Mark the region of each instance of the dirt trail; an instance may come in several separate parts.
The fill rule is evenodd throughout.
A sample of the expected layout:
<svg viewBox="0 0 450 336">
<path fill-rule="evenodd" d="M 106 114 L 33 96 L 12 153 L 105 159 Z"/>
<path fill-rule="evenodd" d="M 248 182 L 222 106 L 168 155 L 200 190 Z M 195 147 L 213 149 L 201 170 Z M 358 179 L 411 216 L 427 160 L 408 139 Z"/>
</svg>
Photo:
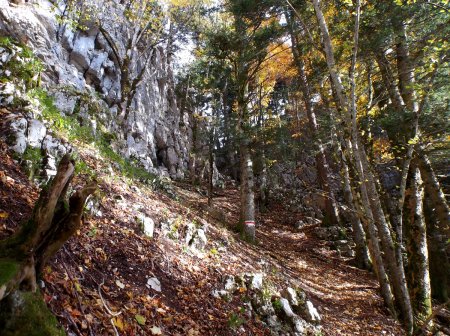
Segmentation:
<svg viewBox="0 0 450 336">
<path fill-rule="evenodd" d="M 258 245 L 261 253 L 276 260 L 281 269 L 282 274 L 298 282 L 318 309 L 322 317 L 322 323 L 325 335 L 403 335 L 400 326 L 388 313 L 378 292 L 378 284 L 373 274 L 355 267 L 351 266 L 351 261 L 339 257 L 336 252 L 329 249 L 324 241 L 319 240 L 315 235 L 313 226 L 308 226 L 299 230 L 288 224 L 293 222 L 292 214 L 288 213 L 280 206 L 272 206 L 265 214 L 260 215 L 257 233 Z M 216 201 L 235 205 L 233 210 L 236 217 L 238 212 L 239 194 L 237 190 L 228 190 Z"/>
</svg>

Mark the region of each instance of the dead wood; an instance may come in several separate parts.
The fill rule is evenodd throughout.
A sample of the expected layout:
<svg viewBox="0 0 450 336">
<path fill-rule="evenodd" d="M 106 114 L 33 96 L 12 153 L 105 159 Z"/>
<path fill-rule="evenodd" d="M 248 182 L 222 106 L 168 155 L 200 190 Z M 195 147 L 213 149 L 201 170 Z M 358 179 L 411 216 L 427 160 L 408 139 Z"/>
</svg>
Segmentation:
<svg viewBox="0 0 450 336">
<path fill-rule="evenodd" d="M 35 291 L 36 287 L 36 277 L 48 261 L 79 228 L 84 207 L 87 197 L 95 192 L 97 183 L 92 183 L 74 193 L 68 200 L 66 195 L 75 170 L 75 162 L 67 155 L 60 161 L 56 175 L 48 185 L 44 187 L 36 204 L 31 218 L 21 228 L 16 234 L 0 243 L 0 262 L 11 264 L 13 271 L 10 277 L 4 283 L 0 283 L 0 301 L 15 289 L 21 289 Z"/>
</svg>

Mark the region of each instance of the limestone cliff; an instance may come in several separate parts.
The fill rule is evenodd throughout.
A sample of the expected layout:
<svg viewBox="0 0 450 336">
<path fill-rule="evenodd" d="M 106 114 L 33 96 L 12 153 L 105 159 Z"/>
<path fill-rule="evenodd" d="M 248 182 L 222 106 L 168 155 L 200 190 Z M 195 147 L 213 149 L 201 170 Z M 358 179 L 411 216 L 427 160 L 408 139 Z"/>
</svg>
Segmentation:
<svg viewBox="0 0 450 336">
<path fill-rule="evenodd" d="M 124 125 L 118 122 L 118 117 L 120 94 L 120 72 L 110 47 L 104 37 L 95 26 L 85 29 L 71 29 L 69 25 L 62 25 L 58 19 L 58 9 L 48 1 L 37 1 L 22 3 L 17 5 L 5 0 L 0 0 L 0 35 L 9 36 L 30 47 L 43 62 L 45 69 L 42 73 L 41 85 L 55 98 L 55 102 L 60 111 L 67 115 L 78 113 L 81 120 L 88 121 L 94 129 L 100 126 L 117 135 L 118 150 L 123 154 L 140 162 L 147 170 L 157 173 L 169 173 L 171 177 L 182 177 L 188 165 L 190 142 L 190 130 L 188 117 L 181 115 L 177 107 L 170 61 L 163 43 L 154 48 L 153 55 L 142 80 L 131 103 L 131 112 Z M 89 108 L 83 105 L 84 100 L 79 97 L 84 94 L 93 97 L 98 97 L 101 108 L 96 114 L 89 113 Z M 31 132 L 26 127 L 34 122 L 22 120 L 22 132 L 26 134 Z M 45 133 L 37 141 L 44 147 Z"/>
</svg>

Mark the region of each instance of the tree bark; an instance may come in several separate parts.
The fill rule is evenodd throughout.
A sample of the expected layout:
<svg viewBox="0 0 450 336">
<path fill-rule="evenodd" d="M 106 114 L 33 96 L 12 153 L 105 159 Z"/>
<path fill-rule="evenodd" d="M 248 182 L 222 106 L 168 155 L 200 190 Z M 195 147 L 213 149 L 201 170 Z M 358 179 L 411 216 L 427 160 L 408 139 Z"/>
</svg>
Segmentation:
<svg viewBox="0 0 450 336">
<path fill-rule="evenodd" d="M 338 143 L 338 151 L 341 157 L 341 175 L 343 182 L 343 188 L 344 198 L 349 208 L 349 215 L 353 233 L 353 239 L 355 243 L 355 261 L 358 268 L 370 270 L 371 268 L 371 264 L 369 258 L 364 229 L 359 215 L 355 197 L 353 195 L 347 158 L 345 156 L 340 145 Z M 387 283 L 387 278 L 385 274 L 383 276 L 383 281 Z M 370 234 L 371 245 L 373 245 L 373 236 Z M 378 253 L 380 256 L 379 250 L 378 241 L 377 246 Z M 386 293 L 387 298 L 392 295 Z M 379 270 L 377 271 L 385 273 L 384 270 Z M 370 248 L 374 251 L 374 245 Z M 384 286 L 388 288 L 388 284 Z M 380 263 L 379 259 L 378 263 Z"/>
<path fill-rule="evenodd" d="M 47 187 L 43 189 L 34 209 L 32 217 L 16 234 L 0 243 L 0 260 L 9 260 L 17 265 L 17 271 L 5 284 L 1 284 L 0 295 L 0 301 L 10 293 L 19 288 L 36 291 L 36 277 L 40 272 L 45 264 L 77 230 L 81 224 L 81 218 L 87 197 L 96 190 L 96 185 L 92 184 L 74 193 L 69 199 L 67 205 L 66 194 L 74 172 L 74 163 L 67 154 L 61 161 L 56 175 Z"/>
<path fill-rule="evenodd" d="M 423 201 L 424 191 L 420 171 L 418 167 L 413 163 L 411 167 L 412 173 L 412 181 L 410 203 L 410 212 L 409 229 L 407 233 L 408 270 L 409 288 L 411 296 L 411 300 L 416 318 L 415 323 L 416 328 L 430 315 L 432 310 L 431 297 L 431 291 L 427 243 L 427 232 L 423 209 Z"/>
<path fill-rule="evenodd" d="M 244 238 L 254 243 L 256 236 L 255 220 L 254 187 L 253 167 L 248 144 L 248 140 L 244 139 L 241 139 L 240 150 L 240 169 L 241 173 L 240 177 L 241 179 L 240 183 L 241 189 L 240 191 L 241 195 L 241 224 L 243 227 L 243 232 Z"/>
<path fill-rule="evenodd" d="M 450 239 L 450 211 L 444 194 L 441 188 L 430 161 L 426 154 L 420 149 L 417 153 L 418 164 L 424 183 L 426 194 L 430 199 L 434 207 L 435 216 L 437 217 L 439 227 L 442 233 L 446 236 L 447 240 Z"/>
</svg>

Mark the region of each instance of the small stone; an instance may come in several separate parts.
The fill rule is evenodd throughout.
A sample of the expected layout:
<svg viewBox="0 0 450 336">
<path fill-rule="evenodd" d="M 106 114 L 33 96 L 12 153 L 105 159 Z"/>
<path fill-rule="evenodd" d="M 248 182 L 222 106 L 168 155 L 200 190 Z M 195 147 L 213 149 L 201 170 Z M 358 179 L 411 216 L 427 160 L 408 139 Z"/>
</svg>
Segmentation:
<svg viewBox="0 0 450 336">
<path fill-rule="evenodd" d="M 225 284 L 224 289 L 229 292 L 233 292 L 234 291 L 236 287 L 236 283 L 234 277 L 232 276 L 227 276 L 226 281 L 225 279 Z"/>
<path fill-rule="evenodd" d="M 204 246 L 207 244 L 207 238 L 204 230 L 202 229 L 198 229 L 197 232 L 197 234 L 199 238 L 202 243 L 203 247 Z"/>
<path fill-rule="evenodd" d="M 300 220 L 296 222 L 294 226 L 295 229 L 300 229 L 304 227 L 305 225 L 305 223 L 301 220 Z"/>
<path fill-rule="evenodd" d="M 300 335 L 304 335 L 308 327 L 308 323 L 304 320 L 297 316 L 294 316 L 293 319 L 294 328 L 296 332 L 300 333 Z"/>
<path fill-rule="evenodd" d="M 321 321 L 321 317 L 317 310 L 314 306 L 311 301 L 307 300 L 306 303 L 306 314 L 309 321 L 318 323 L 319 322 Z"/>
<path fill-rule="evenodd" d="M 282 291 L 281 294 L 282 296 L 288 300 L 291 305 L 296 306 L 299 304 L 296 291 L 292 288 L 290 287 L 288 287 Z"/>
<path fill-rule="evenodd" d="M 154 277 L 147 279 L 147 287 L 149 287 L 158 292 L 161 292 L 161 284 L 159 280 L 155 277 Z"/>
<path fill-rule="evenodd" d="M 252 276 L 251 284 L 251 288 L 254 289 L 261 289 L 263 285 L 263 274 L 261 273 L 257 273 Z"/>
<path fill-rule="evenodd" d="M 149 217 L 143 216 L 142 220 L 143 232 L 147 237 L 153 237 L 155 225 L 154 221 Z"/>
<path fill-rule="evenodd" d="M 45 138 L 47 129 L 41 121 L 33 119 L 33 120 L 29 121 L 28 126 L 28 131 L 27 138 L 28 144 L 32 147 L 36 148 L 40 148 L 43 140 Z"/>
<path fill-rule="evenodd" d="M 293 311 L 288 300 L 284 298 L 280 298 L 280 301 L 282 308 L 283 311 L 287 317 L 293 317 L 297 315 L 293 312 Z"/>
</svg>

